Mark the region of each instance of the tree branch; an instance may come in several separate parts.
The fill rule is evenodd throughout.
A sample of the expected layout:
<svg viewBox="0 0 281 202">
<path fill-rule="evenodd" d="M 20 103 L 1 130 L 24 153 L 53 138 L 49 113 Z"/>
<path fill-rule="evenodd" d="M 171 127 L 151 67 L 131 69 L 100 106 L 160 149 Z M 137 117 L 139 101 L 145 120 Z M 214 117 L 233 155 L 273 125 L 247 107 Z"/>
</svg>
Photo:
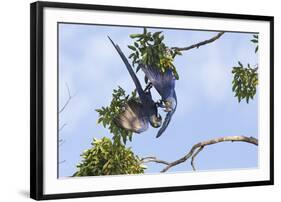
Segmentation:
<svg viewBox="0 0 281 202">
<path fill-rule="evenodd" d="M 65 123 L 59 128 L 59 131 L 60 133 L 67 124 Z"/>
<path fill-rule="evenodd" d="M 65 160 L 58 162 L 60 164 L 65 163 L 67 161 Z"/>
<path fill-rule="evenodd" d="M 153 162 L 165 164 L 168 165 L 160 172 L 165 172 L 171 168 L 186 161 L 190 158 L 191 158 L 191 165 L 194 171 L 195 171 L 194 161 L 196 156 L 202 151 L 204 147 L 209 145 L 216 144 L 222 142 L 228 142 L 226 141 L 235 142 L 244 142 L 252 144 L 258 146 L 258 139 L 254 138 L 255 137 L 237 136 L 227 136 L 223 137 L 216 138 L 209 140 L 200 142 L 194 145 L 193 146 L 187 154 L 181 158 L 170 163 L 166 162 L 167 161 L 160 160 L 155 157 L 147 157 L 142 160 L 143 162 L 144 163 L 149 162 Z M 146 161 L 144 160 L 149 159 Z"/>
<path fill-rule="evenodd" d="M 191 161 L 191 165 L 193 169 L 193 171 L 197 170 L 195 168 L 194 162 L 195 158 L 198 154 L 200 152 L 203 150 L 204 146 L 203 146 L 199 147 L 199 148 L 193 155 Z"/>
<path fill-rule="evenodd" d="M 68 91 L 68 98 L 66 102 L 63 106 L 59 111 L 59 113 L 62 113 L 65 109 L 69 103 L 70 101 L 74 96 L 71 95 L 69 87 L 67 83 L 66 82 L 66 86 Z"/>
<path fill-rule="evenodd" d="M 169 162 L 157 159 L 156 157 L 152 156 L 148 157 L 145 157 L 140 160 L 140 162 L 141 164 L 146 163 L 148 163 L 153 162 L 162 164 L 169 165 Z"/>
<path fill-rule="evenodd" d="M 225 32 L 221 32 L 219 33 L 215 36 L 207 40 L 205 40 L 201 42 L 185 47 L 173 47 L 170 49 L 174 49 L 180 51 L 185 51 L 195 48 L 199 48 L 199 47 L 213 42 L 221 37 L 224 33 Z"/>
<path fill-rule="evenodd" d="M 59 142 L 59 146 L 63 145 L 66 141 L 67 140 L 60 139 Z"/>
</svg>

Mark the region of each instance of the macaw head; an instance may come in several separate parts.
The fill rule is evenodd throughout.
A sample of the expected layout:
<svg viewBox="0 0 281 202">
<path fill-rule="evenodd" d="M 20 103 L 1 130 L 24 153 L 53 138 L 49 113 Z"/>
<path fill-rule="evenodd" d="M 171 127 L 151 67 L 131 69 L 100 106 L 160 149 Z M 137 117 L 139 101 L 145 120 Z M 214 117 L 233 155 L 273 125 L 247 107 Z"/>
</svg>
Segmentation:
<svg viewBox="0 0 281 202">
<path fill-rule="evenodd" d="M 157 128 L 159 128 L 162 124 L 162 118 L 160 114 L 153 114 L 152 116 L 151 114 L 149 121 L 152 127 Z"/>
<path fill-rule="evenodd" d="M 164 111 L 167 112 L 173 111 L 176 107 L 176 99 L 173 97 L 168 97 L 167 99 L 163 101 L 164 105 Z"/>
</svg>

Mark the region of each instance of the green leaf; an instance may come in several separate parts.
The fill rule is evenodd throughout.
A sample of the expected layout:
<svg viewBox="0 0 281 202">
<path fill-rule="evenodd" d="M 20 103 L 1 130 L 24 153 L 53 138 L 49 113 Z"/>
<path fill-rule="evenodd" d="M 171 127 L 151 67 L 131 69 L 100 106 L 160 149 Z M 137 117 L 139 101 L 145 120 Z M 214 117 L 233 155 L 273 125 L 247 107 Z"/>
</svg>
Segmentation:
<svg viewBox="0 0 281 202">
<path fill-rule="evenodd" d="M 239 61 L 238 62 L 239 66 L 243 68 L 243 64 Z"/>
<path fill-rule="evenodd" d="M 179 81 L 179 76 L 177 72 L 178 71 L 173 71 L 174 75 L 177 81 L 178 79 Z"/>
<path fill-rule="evenodd" d="M 255 51 L 256 54 L 258 50 L 258 46 L 256 46 Z"/>
<path fill-rule="evenodd" d="M 237 82 L 235 83 L 234 84 L 232 88 L 233 93 L 234 92 L 238 84 Z"/>
<path fill-rule="evenodd" d="M 176 51 L 177 56 L 178 55 L 182 55 L 182 52 L 178 51 Z"/>
<path fill-rule="evenodd" d="M 103 117 L 100 117 L 98 120 L 97 124 L 98 122 L 98 124 L 102 122 L 103 121 Z"/>
<path fill-rule="evenodd" d="M 132 141 L 132 132 L 129 136 L 129 141 Z"/>
<path fill-rule="evenodd" d="M 136 51 L 137 50 L 134 46 L 128 45 L 128 49 L 129 48 L 132 50 Z"/>
<path fill-rule="evenodd" d="M 246 102 L 249 103 L 249 96 L 246 97 Z"/>
<path fill-rule="evenodd" d="M 130 54 L 128 58 L 130 59 L 131 58 L 136 54 L 133 53 L 131 54 Z"/>
<path fill-rule="evenodd" d="M 251 42 L 256 43 L 258 43 L 258 40 L 256 39 L 252 39 Z"/>
<path fill-rule="evenodd" d="M 140 34 L 132 34 L 131 33 L 130 38 L 134 39 L 135 38 L 140 38 L 144 35 Z"/>
<path fill-rule="evenodd" d="M 157 32 L 156 32 L 151 36 L 155 39 L 160 37 L 158 36 L 163 32 L 161 31 Z"/>
</svg>

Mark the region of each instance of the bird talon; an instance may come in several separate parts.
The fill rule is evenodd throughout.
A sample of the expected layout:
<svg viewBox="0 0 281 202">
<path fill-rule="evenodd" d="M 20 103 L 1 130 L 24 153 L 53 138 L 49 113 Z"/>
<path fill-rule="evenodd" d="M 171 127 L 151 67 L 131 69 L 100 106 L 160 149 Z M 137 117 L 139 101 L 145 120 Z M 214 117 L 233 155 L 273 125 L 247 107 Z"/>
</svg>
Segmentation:
<svg viewBox="0 0 281 202">
<path fill-rule="evenodd" d="M 165 108 L 164 103 L 163 105 L 163 100 L 158 100 L 156 103 L 157 108 L 158 107 Z"/>
</svg>

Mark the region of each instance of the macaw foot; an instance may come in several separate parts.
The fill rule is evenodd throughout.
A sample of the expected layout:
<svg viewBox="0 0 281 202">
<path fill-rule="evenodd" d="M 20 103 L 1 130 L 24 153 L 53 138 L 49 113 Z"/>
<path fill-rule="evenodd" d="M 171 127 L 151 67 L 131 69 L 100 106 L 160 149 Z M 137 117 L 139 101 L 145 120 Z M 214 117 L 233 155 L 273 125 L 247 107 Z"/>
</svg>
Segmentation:
<svg viewBox="0 0 281 202">
<path fill-rule="evenodd" d="M 165 104 L 164 106 L 163 100 L 160 100 L 156 102 L 156 106 L 158 107 L 165 108 Z"/>
<path fill-rule="evenodd" d="M 147 92 L 145 93 L 150 92 L 150 90 L 153 86 L 151 82 L 149 82 L 144 90 L 144 92 Z"/>
</svg>

